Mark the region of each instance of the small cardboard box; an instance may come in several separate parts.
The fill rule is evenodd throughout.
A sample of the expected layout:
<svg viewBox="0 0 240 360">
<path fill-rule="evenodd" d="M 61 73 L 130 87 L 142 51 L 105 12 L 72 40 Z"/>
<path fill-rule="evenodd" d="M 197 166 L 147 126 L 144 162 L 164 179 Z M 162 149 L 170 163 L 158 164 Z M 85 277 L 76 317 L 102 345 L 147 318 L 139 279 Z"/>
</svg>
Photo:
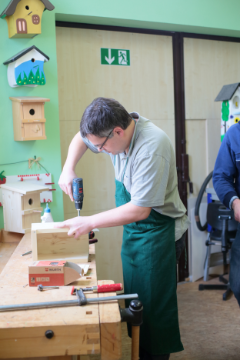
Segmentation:
<svg viewBox="0 0 240 360">
<path fill-rule="evenodd" d="M 69 284 L 74 281 L 75 281 L 79 278 L 84 275 L 84 270 L 78 265 L 74 263 L 65 261 L 57 261 L 51 260 L 53 261 L 39 261 L 35 262 L 28 267 L 29 279 L 29 286 L 37 286 L 41 284 L 45 286 L 63 286 Z"/>
</svg>

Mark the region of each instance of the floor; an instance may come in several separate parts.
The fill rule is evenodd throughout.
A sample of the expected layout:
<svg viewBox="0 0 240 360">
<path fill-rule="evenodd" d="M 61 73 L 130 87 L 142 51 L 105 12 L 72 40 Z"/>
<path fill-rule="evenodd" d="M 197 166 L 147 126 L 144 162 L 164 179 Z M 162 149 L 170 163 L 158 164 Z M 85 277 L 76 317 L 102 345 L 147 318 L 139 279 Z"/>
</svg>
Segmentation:
<svg viewBox="0 0 240 360">
<path fill-rule="evenodd" d="M 240 360 L 240 309 L 233 295 L 227 302 L 222 300 L 223 291 L 218 290 L 204 291 L 199 291 L 198 286 L 200 282 L 182 284 L 178 286 L 178 297 L 179 313 L 180 329 L 182 340 L 184 347 L 184 351 L 177 353 L 171 355 L 170 360 Z M 126 324 L 122 324 L 122 333 L 123 353 L 122 360 L 131 360 L 131 342 L 127 335 Z M 217 278 L 207 283 L 219 283 Z"/>
<path fill-rule="evenodd" d="M 185 351 L 171 355 L 171 359 L 186 360 L 240 360 L 240 309 L 234 296 L 231 296 L 229 300 L 225 301 L 222 300 L 222 295 L 224 291 L 217 290 L 199 291 L 197 286 L 202 282 L 188 283 L 178 286 L 179 321 L 182 340 Z M 219 283 L 217 278 L 207 283 Z"/>
</svg>

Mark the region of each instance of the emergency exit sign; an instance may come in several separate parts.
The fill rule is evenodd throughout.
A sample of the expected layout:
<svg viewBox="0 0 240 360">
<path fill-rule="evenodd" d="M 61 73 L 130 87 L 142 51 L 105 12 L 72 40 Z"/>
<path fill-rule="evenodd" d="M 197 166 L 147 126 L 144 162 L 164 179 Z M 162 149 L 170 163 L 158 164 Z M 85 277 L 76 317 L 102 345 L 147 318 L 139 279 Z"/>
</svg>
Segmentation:
<svg viewBox="0 0 240 360">
<path fill-rule="evenodd" d="M 130 66 L 130 50 L 122 49 L 121 49 L 101 48 L 101 64 L 104 65 L 115 65 L 126 66 Z"/>
</svg>

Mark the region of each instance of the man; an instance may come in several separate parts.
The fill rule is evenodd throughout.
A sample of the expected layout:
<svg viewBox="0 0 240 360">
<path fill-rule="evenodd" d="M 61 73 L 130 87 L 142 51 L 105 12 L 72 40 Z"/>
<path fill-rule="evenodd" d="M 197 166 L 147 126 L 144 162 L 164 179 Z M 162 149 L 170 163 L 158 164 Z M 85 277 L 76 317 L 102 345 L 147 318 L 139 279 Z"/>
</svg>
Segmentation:
<svg viewBox="0 0 240 360">
<path fill-rule="evenodd" d="M 231 126 L 225 135 L 218 154 L 215 165 L 213 175 L 213 185 L 220 200 L 228 209 L 233 209 L 235 220 L 240 222 L 240 149 L 240 145 L 239 141 L 240 137 L 240 122 Z M 231 248 L 230 273 L 229 279 L 230 283 L 230 287 L 238 301 L 240 306 L 240 226 L 239 224 L 236 236 Z"/>
<path fill-rule="evenodd" d="M 80 126 L 80 134 L 75 135 L 70 145 L 68 155 L 59 183 L 62 190 L 72 198 L 71 182 L 76 175 L 74 170 L 77 163 L 88 148 L 97 153 L 102 151 L 110 155 L 115 170 L 116 186 L 116 208 L 93 216 L 79 217 L 63 222 L 62 226 L 70 227 L 69 235 L 74 234 L 76 236 L 87 233 L 96 227 L 100 228 L 124 225 L 123 240 L 121 255 L 123 267 L 124 287 L 125 293 L 138 293 L 139 297 L 143 304 L 143 322 L 140 333 L 140 359 L 168 360 L 171 352 L 177 352 L 183 350 L 179 334 L 176 289 L 176 265 L 175 240 L 177 240 L 178 258 L 184 245 L 184 238 L 189 222 L 185 214 L 186 210 L 181 201 L 178 193 L 176 168 L 174 152 L 169 139 L 165 133 L 149 121 L 135 113 L 128 114 L 124 107 L 114 99 L 96 98 L 86 109 L 83 115 Z"/>
</svg>

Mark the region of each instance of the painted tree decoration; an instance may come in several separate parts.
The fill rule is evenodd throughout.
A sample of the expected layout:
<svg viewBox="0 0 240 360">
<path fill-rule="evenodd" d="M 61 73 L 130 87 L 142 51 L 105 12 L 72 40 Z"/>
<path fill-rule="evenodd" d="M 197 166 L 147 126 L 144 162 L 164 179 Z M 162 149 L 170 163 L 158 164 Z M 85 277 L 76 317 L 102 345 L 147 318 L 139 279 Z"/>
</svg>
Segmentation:
<svg viewBox="0 0 240 360">
<path fill-rule="evenodd" d="M 33 46 L 24 50 L 5 62 L 4 61 L 4 65 L 8 65 L 8 82 L 11 87 L 24 86 L 31 86 L 44 85 L 46 84 L 46 80 L 44 72 L 44 63 L 49 61 L 49 57 L 38 49 L 37 47 Z"/>
<path fill-rule="evenodd" d="M 229 116 L 229 102 L 227 101 L 223 101 L 222 104 L 222 120 L 226 122 L 227 120 L 228 122 Z"/>
<path fill-rule="evenodd" d="M 46 10 L 51 11 L 55 8 L 52 3 L 48 0 L 11 0 L 5 9 L 0 15 L 0 18 L 7 20 L 8 28 L 9 38 L 31 38 L 41 33 L 42 14 Z"/>
</svg>

